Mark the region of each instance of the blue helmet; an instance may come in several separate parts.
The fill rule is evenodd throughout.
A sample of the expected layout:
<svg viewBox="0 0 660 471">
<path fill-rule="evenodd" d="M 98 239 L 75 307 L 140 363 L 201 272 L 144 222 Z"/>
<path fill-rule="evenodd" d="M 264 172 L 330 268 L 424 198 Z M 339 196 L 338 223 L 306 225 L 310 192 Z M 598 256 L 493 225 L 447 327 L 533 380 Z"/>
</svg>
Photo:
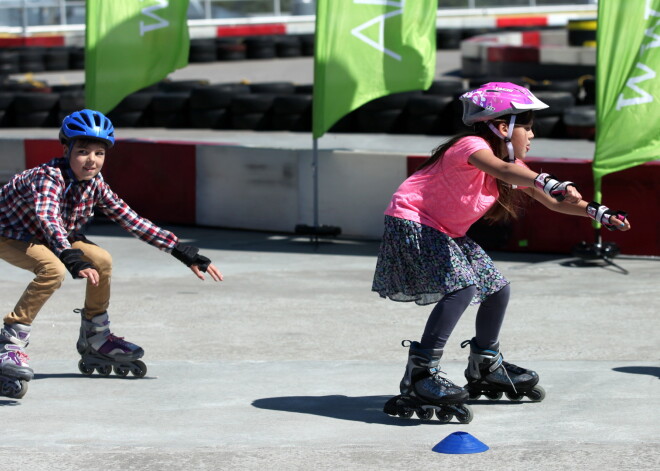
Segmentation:
<svg viewBox="0 0 660 471">
<path fill-rule="evenodd" d="M 105 142 L 109 148 L 113 146 L 115 141 L 114 134 L 114 128 L 111 121 L 101 112 L 88 109 L 74 112 L 64 118 L 62 124 L 59 135 L 60 141 L 66 143 L 75 138 L 84 137 L 101 140 Z"/>
</svg>

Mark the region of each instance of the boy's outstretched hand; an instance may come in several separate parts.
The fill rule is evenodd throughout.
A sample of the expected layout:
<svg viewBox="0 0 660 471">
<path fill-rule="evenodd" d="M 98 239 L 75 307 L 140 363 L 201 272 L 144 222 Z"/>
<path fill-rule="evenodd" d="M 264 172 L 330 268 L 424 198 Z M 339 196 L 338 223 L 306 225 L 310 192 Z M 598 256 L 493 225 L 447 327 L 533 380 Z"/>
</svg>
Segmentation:
<svg viewBox="0 0 660 471">
<path fill-rule="evenodd" d="M 223 277 L 220 271 L 211 263 L 206 269 L 206 273 L 208 273 L 214 281 L 223 281 Z M 190 268 L 200 280 L 205 280 L 204 274 L 200 268 L 196 265 L 191 265 Z"/>
</svg>

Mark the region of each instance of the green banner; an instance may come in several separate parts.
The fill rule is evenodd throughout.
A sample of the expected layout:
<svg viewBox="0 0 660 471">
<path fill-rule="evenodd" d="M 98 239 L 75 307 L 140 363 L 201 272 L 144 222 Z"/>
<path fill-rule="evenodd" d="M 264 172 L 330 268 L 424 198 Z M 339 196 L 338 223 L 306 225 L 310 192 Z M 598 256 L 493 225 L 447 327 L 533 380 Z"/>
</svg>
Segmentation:
<svg viewBox="0 0 660 471">
<path fill-rule="evenodd" d="M 660 158 L 660 75 L 660 0 L 599 0 L 598 4 L 596 105 L 597 113 L 596 147 L 593 164 L 595 191 L 594 200 L 601 201 L 601 179 L 605 175 Z"/>
<path fill-rule="evenodd" d="M 430 88 L 435 73 L 437 0 L 317 0 L 313 111 L 313 135 L 316 139 L 322 135 L 344 116 L 367 102 L 392 93 Z"/>
<path fill-rule="evenodd" d="M 85 95 L 86 107 L 106 113 L 111 111 L 122 99 L 131 93 L 160 81 L 171 72 L 188 64 L 189 38 L 187 23 L 188 0 L 87 0 L 86 5 Z"/>
</svg>

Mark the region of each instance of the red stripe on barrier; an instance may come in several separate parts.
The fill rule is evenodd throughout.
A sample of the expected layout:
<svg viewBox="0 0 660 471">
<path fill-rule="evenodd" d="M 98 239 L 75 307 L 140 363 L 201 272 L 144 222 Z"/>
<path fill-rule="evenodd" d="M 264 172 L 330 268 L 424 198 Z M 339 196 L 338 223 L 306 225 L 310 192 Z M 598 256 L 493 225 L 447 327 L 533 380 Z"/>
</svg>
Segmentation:
<svg viewBox="0 0 660 471">
<path fill-rule="evenodd" d="M 35 36 L 33 37 L 6 37 L 0 38 L 0 48 L 9 47 L 24 47 L 35 46 L 50 47 L 65 46 L 65 40 L 64 36 Z"/>
<path fill-rule="evenodd" d="M 660 162 L 652 162 L 607 175 L 602 180 L 603 203 L 613 209 L 628 211 L 632 229 L 626 232 L 612 231 L 603 228 L 600 233 L 604 242 L 615 242 L 624 254 L 660 256 L 660 228 L 655 219 L 647 215 L 660 213 L 660 202 L 657 197 L 657 183 L 660 179 Z M 591 244 L 595 242 L 595 232 L 590 219 L 565 215 L 549 210 L 537 202 L 532 202 L 517 221 L 503 225 L 492 226 L 480 221 L 474 225 L 469 234 L 488 250 L 500 250 L 512 252 L 539 252 L 569 254 L 581 240 Z M 576 183 L 584 199 L 590 201 L 593 197 L 592 160 L 556 159 L 527 157 L 524 162 L 534 171 L 553 174 Z M 409 174 L 427 158 L 422 156 L 408 156 L 407 163 Z"/>
<path fill-rule="evenodd" d="M 531 16 L 529 17 L 501 17 L 496 19 L 496 27 L 516 27 L 539 26 L 548 26 L 548 16 Z"/>
<path fill-rule="evenodd" d="M 488 62 L 527 62 L 538 63 L 540 58 L 540 53 L 539 48 L 528 46 L 492 46 L 488 48 L 487 57 Z"/>
<path fill-rule="evenodd" d="M 225 26 L 218 26 L 216 34 L 219 37 L 253 36 L 268 35 L 277 35 L 286 34 L 286 24 L 261 24 L 259 25 L 247 25 Z"/>
</svg>

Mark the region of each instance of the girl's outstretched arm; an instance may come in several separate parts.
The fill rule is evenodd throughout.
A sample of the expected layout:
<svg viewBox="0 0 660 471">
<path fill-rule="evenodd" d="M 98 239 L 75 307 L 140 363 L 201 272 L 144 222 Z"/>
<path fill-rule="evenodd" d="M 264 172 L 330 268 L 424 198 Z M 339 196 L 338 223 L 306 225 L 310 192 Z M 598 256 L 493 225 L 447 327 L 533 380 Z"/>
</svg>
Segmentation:
<svg viewBox="0 0 660 471">
<path fill-rule="evenodd" d="M 544 192 L 532 187 L 521 189 L 531 197 L 543 204 L 547 208 L 560 213 L 577 216 L 590 217 L 587 211 L 589 205 L 586 201 L 582 200 L 575 204 L 569 203 L 565 201 L 560 202 L 547 195 Z M 606 218 L 609 220 L 608 228 L 617 229 L 623 231 L 630 230 L 631 226 L 626 216 L 621 219 L 614 214 Z"/>
<path fill-rule="evenodd" d="M 512 185 L 535 188 L 533 187 L 538 186 L 546 191 L 553 193 L 555 199 L 562 200 L 568 203 L 575 204 L 579 203 L 582 199 L 580 194 L 575 186 L 570 182 L 561 182 L 546 174 L 539 174 L 523 166 L 501 160 L 489 150 L 483 149 L 473 153 L 468 159 L 469 163 L 480 170 L 496 178 Z M 543 176 L 543 182 L 538 181 Z"/>
</svg>

